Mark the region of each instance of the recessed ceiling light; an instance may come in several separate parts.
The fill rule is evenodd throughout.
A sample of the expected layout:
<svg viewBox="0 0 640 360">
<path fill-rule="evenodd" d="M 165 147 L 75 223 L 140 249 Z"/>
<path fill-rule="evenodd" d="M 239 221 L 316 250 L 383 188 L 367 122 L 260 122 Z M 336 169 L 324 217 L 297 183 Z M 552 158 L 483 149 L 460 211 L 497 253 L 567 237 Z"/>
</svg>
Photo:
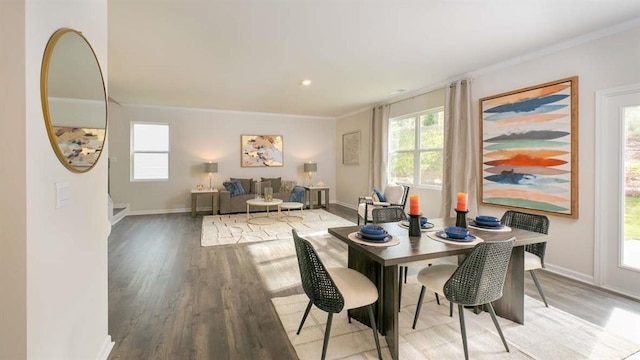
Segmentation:
<svg viewBox="0 0 640 360">
<path fill-rule="evenodd" d="M 391 95 L 395 95 L 403 93 L 409 90 L 405 89 L 406 88 L 400 88 L 402 89 L 398 89 L 391 92 Z"/>
<path fill-rule="evenodd" d="M 304 86 L 309 86 L 311 84 L 311 80 L 306 79 L 304 80 L 300 83 Z"/>
</svg>

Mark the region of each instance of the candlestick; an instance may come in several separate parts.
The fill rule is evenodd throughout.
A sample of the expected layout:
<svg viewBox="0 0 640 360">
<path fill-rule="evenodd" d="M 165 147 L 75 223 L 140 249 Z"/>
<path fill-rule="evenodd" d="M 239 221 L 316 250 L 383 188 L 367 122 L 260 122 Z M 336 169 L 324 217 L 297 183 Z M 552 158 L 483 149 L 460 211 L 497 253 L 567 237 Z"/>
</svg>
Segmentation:
<svg viewBox="0 0 640 360">
<path fill-rule="evenodd" d="M 420 222 L 421 214 L 409 214 L 409 236 L 411 237 L 416 236 L 420 236 L 422 235 Z"/>
<path fill-rule="evenodd" d="M 462 211 L 457 209 L 453 209 L 455 210 L 457 214 L 456 218 L 456 222 L 455 226 L 467 229 L 466 217 L 466 213 L 467 215 L 468 211 Z"/>
<path fill-rule="evenodd" d="M 468 194 L 460 192 L 460 193 L 457 194 L 457 204 L 456 209 L 462 211 L 468 211 L 467 205 L 468 201 Z"/>
<path fill-rule="evenodd" d="M 410 215 L 420 214 L 420 209 L 419 196 L 417 195 L 411 195 L 409 196 L 410 206 L 410 212 L 409 210 Z"/>
</svg>

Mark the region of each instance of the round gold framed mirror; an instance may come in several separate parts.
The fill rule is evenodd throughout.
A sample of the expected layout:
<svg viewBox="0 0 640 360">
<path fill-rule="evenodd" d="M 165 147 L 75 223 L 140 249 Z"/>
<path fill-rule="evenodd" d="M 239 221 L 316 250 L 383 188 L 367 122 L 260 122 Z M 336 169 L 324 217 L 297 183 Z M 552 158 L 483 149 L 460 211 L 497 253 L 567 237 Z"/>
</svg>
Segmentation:
<svg viewBox="0 0 640 360">
<path fill-rule="evenodd" d="M 43 113 L 49 139 L 57 157 L 69 170 L 79 173 L 89 171 L 97 162 L 102 152 L 107 130 L 107 101 L 105 87 L 101 69 L 95 53 L 87 40 L 79 31 L 65 28 L 56 31 L 49 40 L 44 53 L 41 74 L 41 97 Z"/>
</svg>

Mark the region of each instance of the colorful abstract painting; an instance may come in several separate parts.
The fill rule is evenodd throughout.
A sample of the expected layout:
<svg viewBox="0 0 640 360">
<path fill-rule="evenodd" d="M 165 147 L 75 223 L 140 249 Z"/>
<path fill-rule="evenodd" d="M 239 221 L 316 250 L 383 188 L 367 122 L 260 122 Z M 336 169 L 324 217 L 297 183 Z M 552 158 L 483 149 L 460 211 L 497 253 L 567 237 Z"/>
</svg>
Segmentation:
<svg viewBox="0 0 640 360">
<path fill-rule="evenodd" d="M 283 166 L 283 139 L 281 135 L 241 135 L 241 167 L 278 167 Z"/>
<path fill-rule="evenodd" d="M 481 135 L 481 191 L 483 204 L 521 208 L 530 212 L 547 213 L 577 218 L 577 154 L 577 91 L 578 77 L 569 78 L 480 99 Z"/>
</svg>

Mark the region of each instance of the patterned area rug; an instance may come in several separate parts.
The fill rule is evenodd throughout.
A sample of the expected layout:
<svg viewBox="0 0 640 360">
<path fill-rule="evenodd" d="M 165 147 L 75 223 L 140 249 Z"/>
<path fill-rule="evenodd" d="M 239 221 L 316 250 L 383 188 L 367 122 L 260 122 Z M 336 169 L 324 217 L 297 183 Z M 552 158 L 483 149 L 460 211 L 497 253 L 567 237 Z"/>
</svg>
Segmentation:
<svg viewBox="0 0 640 360">
<path fill-rule="evenodd" d="M 266 219 L 257 217 L 255 221 L 261 223 L 257 225 L 247 223 L 246 214 L 216 215 L 203 217 L 201 240 L 201 246 L 211 246 L 284 239 L 292 239 L 292 229 L 297 229 L 300 234 L 325 234 L 328 227 L 351 226 L 355 224 L 340 217 L 332 214 L 322 209 L 313 209 L 315 210 L 291 211 L 292 216 L 302 216 L 304 220 L 294 219 L 290 222 L 277 220 L 275 211 L 270 212 L 270 220 L 276 220 L 269 224 L 263 224 Z M 251 216 L 266 216 L 266 213 L 252 213 Z"/>
<path fill-rule="evenodd" d="M 488 313 L 475 314 L 466 310 L 465 317 L 470 359 L 598 359 L 624 359 L 630 356 L 634 359 L 640 357 L 640 335 L 635 332 L 628 332 L 629 338 L 614 335 L 592 324 L 552 307 L 546 308 L 543 303 L 527 296 L 525 302 L 525 325 L 520 325 L 504 319 L 498 318 L 511 352 L 506 352 Z M 415 330 L 411 328 L 420 288 L 414 275 L 403 289 L 402 307 L 400 321 L 400 359 L 464 359 L 457 309 L 454 306 L 454 316 L 450 318 L 448 302 L 444 301 L 438 306 L 432 293 L 429 298 L 425 297 L 418 323 Z M 272 301 L 291 342 L 301 360 L 320 358 L 327 314 L 313 307 L 300 334 L 296 332 L 308 301 L 305 294 L 286 297 L 273 298 Z M 344 311 L 334 317 L 327 354 L 329 359 L 376 359 L 377 354 L 371 329 L 355 320 L 349 325 Z M 384 337 L 380 336 L 384 359 L 391 359 Z"/>
</svg>

